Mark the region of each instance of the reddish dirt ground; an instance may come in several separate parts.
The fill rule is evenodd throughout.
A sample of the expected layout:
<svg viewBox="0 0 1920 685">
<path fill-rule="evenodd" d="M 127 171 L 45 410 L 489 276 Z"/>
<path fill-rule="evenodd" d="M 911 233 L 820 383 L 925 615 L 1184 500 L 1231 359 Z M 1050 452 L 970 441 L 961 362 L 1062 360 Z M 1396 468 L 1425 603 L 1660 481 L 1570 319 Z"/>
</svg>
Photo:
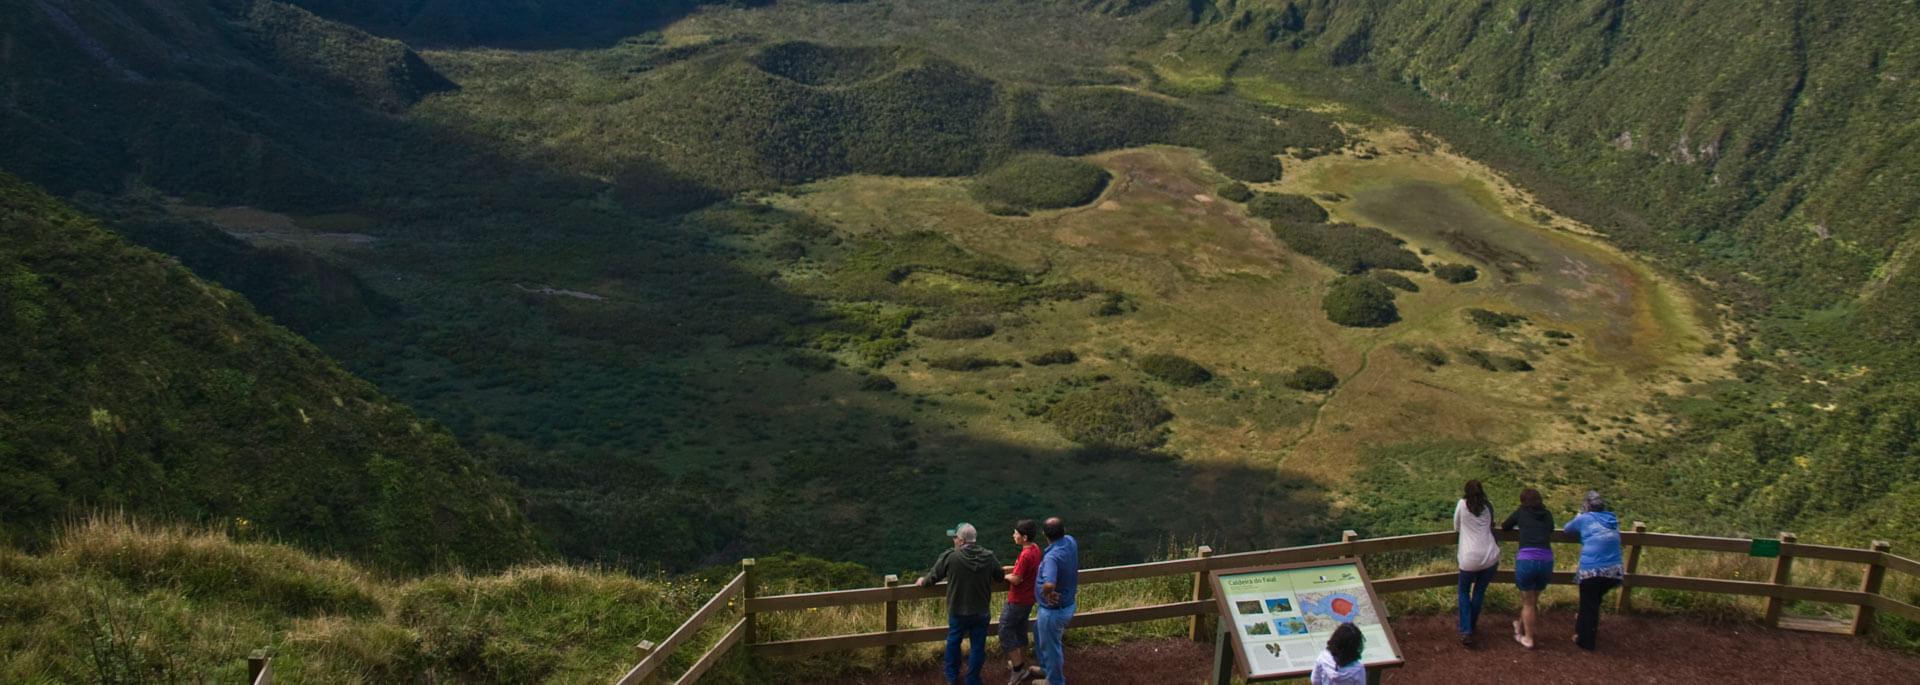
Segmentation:
<svg viewBox="0 0 1920 685">
<path fill-rule="evenodd" d="M 1571 643 L 1573 615 L 1564 613 L 1544 616 L 1543 638 L 1532 652 L 1511 640 L 1508 615 L 1488 615 L 1477 647 L 1459 646 L 1452 616 L 1414 616 L 1393 623 L 1407 665 L 1386 671 L 1383 683 L 1524 683 L 1533 684 L 1582 683 L 1920 683 L 1920 659 L 1874 647 L 1852 637 L 1767 629 L 1751 625 L 1716 625 L 1678 618 L 1604 616 L 1601 622 L 1599 648 L 1589 654 Z M 1178 639 L 1068 649 L 1067 673 L 1072 682 L 1095 685 L 1131 683 L 1203 683 L 1212 664 L 1212 647 Z M 938 663 L 916 671 L 835 681 L 839 684 L 866 685 L 894 684 L 937 685 L 944 682 Z M 991 659 L 983 678 L 988 685 L 1006 683 L 1006 666 Z"/>
</svg>

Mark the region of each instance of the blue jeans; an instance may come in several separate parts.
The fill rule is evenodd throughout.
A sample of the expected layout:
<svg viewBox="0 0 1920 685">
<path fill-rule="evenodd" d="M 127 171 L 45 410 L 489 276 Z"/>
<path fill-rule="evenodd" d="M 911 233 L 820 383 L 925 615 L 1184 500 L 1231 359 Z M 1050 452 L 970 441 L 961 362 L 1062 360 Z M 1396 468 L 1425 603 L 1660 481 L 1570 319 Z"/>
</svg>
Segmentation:
<svg viewBox="0 0 1920 685">
<path fill-rule="evenodd" d="M 959 673 L 960 644 L 964 635 L 969 641 L 967 685 L 982 685 L 981 673 L 985 659 L 985 642 L 989 620 L 988 615 L 955 616 L 950 614 L 945 653 L 945 677 L 950 682 L 957 681 Z"/>
<path fill-rule="evenodd" d="M 1462 635 L 1474 633 L 1484 601 L 1486 591 L 1495 572 L 1495 566 L 1479 571 L 1460 571 L 1458 578 L 1459 631 Z"/>
<path fill-rule="evenodd" d="M 1515 564 L 1516 588 L 1521 591 L 1542 591 L 1550 583 L 1553 570 L 1554 562 L 1550 560 L 1518 560 Z"/>
<path fill-rule="evenodd" d="M 1040 666 L 1046 671 L 1048 685 L 1064 685 L 1066 681 L 1064 675 L 1064 658 L 1062 641 L 1065 629 L 1076 611 L 1076 605 L 1071 605 L 1058 609 L 1050 609 L 1043 604 L 1039 606 L 1035 629 L 1035 654 Z"/>
</svg>

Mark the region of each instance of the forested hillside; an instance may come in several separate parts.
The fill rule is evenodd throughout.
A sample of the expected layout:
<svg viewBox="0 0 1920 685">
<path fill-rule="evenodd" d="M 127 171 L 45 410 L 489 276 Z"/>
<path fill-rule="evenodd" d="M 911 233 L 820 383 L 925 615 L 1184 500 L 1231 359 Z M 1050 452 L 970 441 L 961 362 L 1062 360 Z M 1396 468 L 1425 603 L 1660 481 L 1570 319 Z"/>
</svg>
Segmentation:
<svg viewBox="0 0 1920 685">
<path fill-rule="evenodd" d="M 1195 0 L 657 2 L 133 0 L 0 5 L 0 140 L 0 164 L 248 300 L 396 398 L 437 419 L 521 490 L 480 478 L 472 506 L 529 511 L 540 535 L 571 558 L 678 569 L 787 549 L 890 566 L 918 559 L 918 543 L 869 525 L 879 518 L 1013 517 L 1071 505 L 1085 515 L 1091 553 L 1132 560 L 1174 534 L 1255 546 L 1301 541 L 1327 529 L 1428 529 L 1454 496 L 1427 485 L 1467 478 L 1617 492 L 1651 520 L 1747 530 L 1788 527 L 1908 541 L 1919 527 L 1920 355 L 1902 343 L 1920 332 L 1916 244 L 1916 44 L 1909 2 L 1783 2 L 1761 11 L 1736 2 Z M 114 504 L 191 518 L 240 517 L 333 549 L 369 506 L 262 496 L 172 470 L 161 434 L 233 460 L 288 439 L 297 455 L 353 455 L 339 498 L 381 503 L 371 450 L 298 432 L 348 394 L 294 394 L 267 371 L 226 371 L 182 344 L 179 388 L 228 394 L 167 409 L 94 404 L 8 430 L 46 441 L 131 436 L 129 467 L 170 474 L 146 492 L 60 473 L 77 447 L 14 452 L 32 510 Z M 1402 228 L 1353 222 L 1360 199 L 1311 186 L 1314 165 L 1374 161 L 1372 132 L 1410 126 L 1403 152 L 1443 148 L 1488 165 L 1541 200 L 1528 211 L 1463 203 L 1530 232 L 1570 215 L 1661 272 L 1609 271 L 1621 293 L 1670 276 L 1698 308 L 1520 310 L 1503 265 Z M 1033 477 L 1084 476 L 1109 490 L 1096 497 L 974 494 Z M 1638 315 L 1665 332 L 1616 349 L 1561 319 L 1588 318 L 1595 334 Z M 394 551 L 398 530 L 360 552 L 404 563 L 488 558 L 476 549 Z M 454 469 L 471 466 L 449 435 L 421 423 L 431 447 L 380 447 Z M 1207 509 L 1167 518 L 1141 502 L 1203 500 Z M 219 437 L 191 426 L 237 417 L 250 431 Z M 1357 298 L 1385 304 L 1374 316 L 1329 318 Z M 45 340 L 23 364 L 67 364 Z M 427 507 L 394 519 L 440 524 Z"/>
<path fill-rule="evenodd" d="M 1285 80 L 1439 132 L 1470 155 L 1494 162 L 1622 244 L 1702 279 L 1704 289 L 1739 316 L 1724 340 L 1741 356 L 1740 382 L 1701 397 L 1664 403 L 1687 428 L 1664 439 L 1620 445 L 1614 485 L 1656 502 L 1668 494 L 1708 505 L 1710 519 L 1754 526 L 1819 526 L 1857 537 L 1909 538 L 1920 520 L 1912 476 L 1920 466 L 1920 418 L 1912 389 L 1920 364 L 1908 342 L 1920 331 L 1920 270 L 1910 266 L 1920 220 L 1920 47 L 1912 2 L 1783 2 L 1760 8 L 1741 2 L 1533 1 L 1441 2 L 1221 0 L 1201 3 L 1127 3 L 1124 9 L 1186 30 L 1155 49 L 1217 69 L 1223 91 L 1264 78 Z M 1663 515 L 1699 518 L 1703 513 L 1676 506 Z"/>
<path fill-rule="evenodd" d="M 388 400 L 370 385 L 349 375 L 310 344 L 255 314 L 247 300 L 191 275 L 168 257 L 130 246 L 109 231 L 10 175 L 0 174 L 0 388 L 0 527 L 20 544 L 39 544 L 62 521 L 95 510 L 121 511 L 163 519 L 205 522 L 240 533 L 276 536 L 398 568 L 424 569 L 443 564 L 493 567 L 530 559 L 536 548 L 511 486 L 474 461 L 440 425 Z"/>
<path fill-rule="evenodd" d="M 17 2 L 0 6 L 7 48 L 0 65 L 0 139 L 25 143 L 0 146 L 0 166 L 62 195 L 83 191 L 118 193 L 133 186 L 191 199 L 279 206 L 327 206 L 350 200 L 362 190 L 373 156 L 401 132 L 402 125 L 388 115 L 408 108 L 425 93 L 449 87 L 405 45 L 318 18 L 296 7 L 266 0 L 223 0 L 216 2 L 95 3 Z"/>
<path fill-rule="evenodd" d="M 1726 270 L 1723 292 L 1755 283 L 1776 303 L 1802 310 L 1858 307 L 1862 323 L 1883 341 L 1910 337 L 1914 320 L 1912 298 L 1886 296 L 1917 277 L 1902 267 L 1913 229 L 1920 225 L 1920 198 L 1908 191 L 1920 175 L 1920 34 L 1912 29 L 1913 3 L 1896 0 L 1838 3 L 1803 1 L 1776 3 L 1763 11 L 1741 2 L 1532 1 L 1518 0 L 1454 3 L 1221 0 L 1192 4 L 1164 20 L 1195 22 L 1188 47 L 1205 52 L 1207 36 L 1230 35 L 1236 74 L 1312 64 L 1366 73 L 1411 89 L 1459 115 L 1488 122 L 1502 137 L 1589 194 L 1625 203 L 1607 223 L 1618 241 L 1655 249 L 1668 240 Z"/>
</svg>

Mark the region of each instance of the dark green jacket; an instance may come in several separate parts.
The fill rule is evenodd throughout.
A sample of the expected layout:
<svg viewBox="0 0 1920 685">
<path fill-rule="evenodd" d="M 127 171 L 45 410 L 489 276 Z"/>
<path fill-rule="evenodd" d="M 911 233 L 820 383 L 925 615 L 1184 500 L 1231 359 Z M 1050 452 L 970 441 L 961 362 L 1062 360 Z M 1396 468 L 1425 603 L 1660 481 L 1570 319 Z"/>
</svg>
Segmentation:
<svg viewBox="0 0 1920 685">
<path fill-rule="evenodd" d="M 947 598 L 949 614 L 953 616 L 988 615 L 993 583 L 1002 577 L 1001 566 L 994 552 L 977 544 L 971 544 L 962 547 L 950 549 L 939 557 L 927 576 L 928 582 L 948 581 Z"/>
</svg>

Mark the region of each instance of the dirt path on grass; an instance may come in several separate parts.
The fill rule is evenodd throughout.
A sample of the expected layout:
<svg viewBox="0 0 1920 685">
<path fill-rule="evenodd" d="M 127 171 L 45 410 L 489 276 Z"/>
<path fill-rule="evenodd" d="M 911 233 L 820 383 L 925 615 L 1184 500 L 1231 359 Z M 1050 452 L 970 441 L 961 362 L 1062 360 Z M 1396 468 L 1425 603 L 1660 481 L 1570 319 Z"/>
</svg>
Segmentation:
<svg viewBox="0 0 1920 685">
<path fill-rule="evenodd" d="M 1542 635 L 1561 637 L 1543 640 L 1535 650 L 1525 650 L 1510 639 L 1509 615 L 1490 615 L 1482 622 L 1482 642 L 1472 649 L 1458 645 L 1453 616 L 1415 616 L 1392 622 L 1408 665 L 1386 672 L 1384 683 L 1698 683 L 1721 682 L 1764 683 L 1920 683 L 1920 658 L 1870 646 L 1862 640 L 1845 636 L 1763 629 L 1752 625 L 1714 625 L 1687 619 L 1605 616 L 1601 621 L 1599 649 L 1588 654 L 1571 645 L 1573 615 L 1562 612 L 1545 615 Z M 1212 647 L 1176 639 L 1068 649 L 1068 673 L 1073 682 L 1097 685 L 1204 682 L 1212 665 Z M 944 682 L 938 662 L 911 671 L 818 683 L 873 685 L 898 683 L 936 685 Z M 1006 666 L 991 660 L 983 678 L 988 684 L 1006 683 Z"/>
</svg>

